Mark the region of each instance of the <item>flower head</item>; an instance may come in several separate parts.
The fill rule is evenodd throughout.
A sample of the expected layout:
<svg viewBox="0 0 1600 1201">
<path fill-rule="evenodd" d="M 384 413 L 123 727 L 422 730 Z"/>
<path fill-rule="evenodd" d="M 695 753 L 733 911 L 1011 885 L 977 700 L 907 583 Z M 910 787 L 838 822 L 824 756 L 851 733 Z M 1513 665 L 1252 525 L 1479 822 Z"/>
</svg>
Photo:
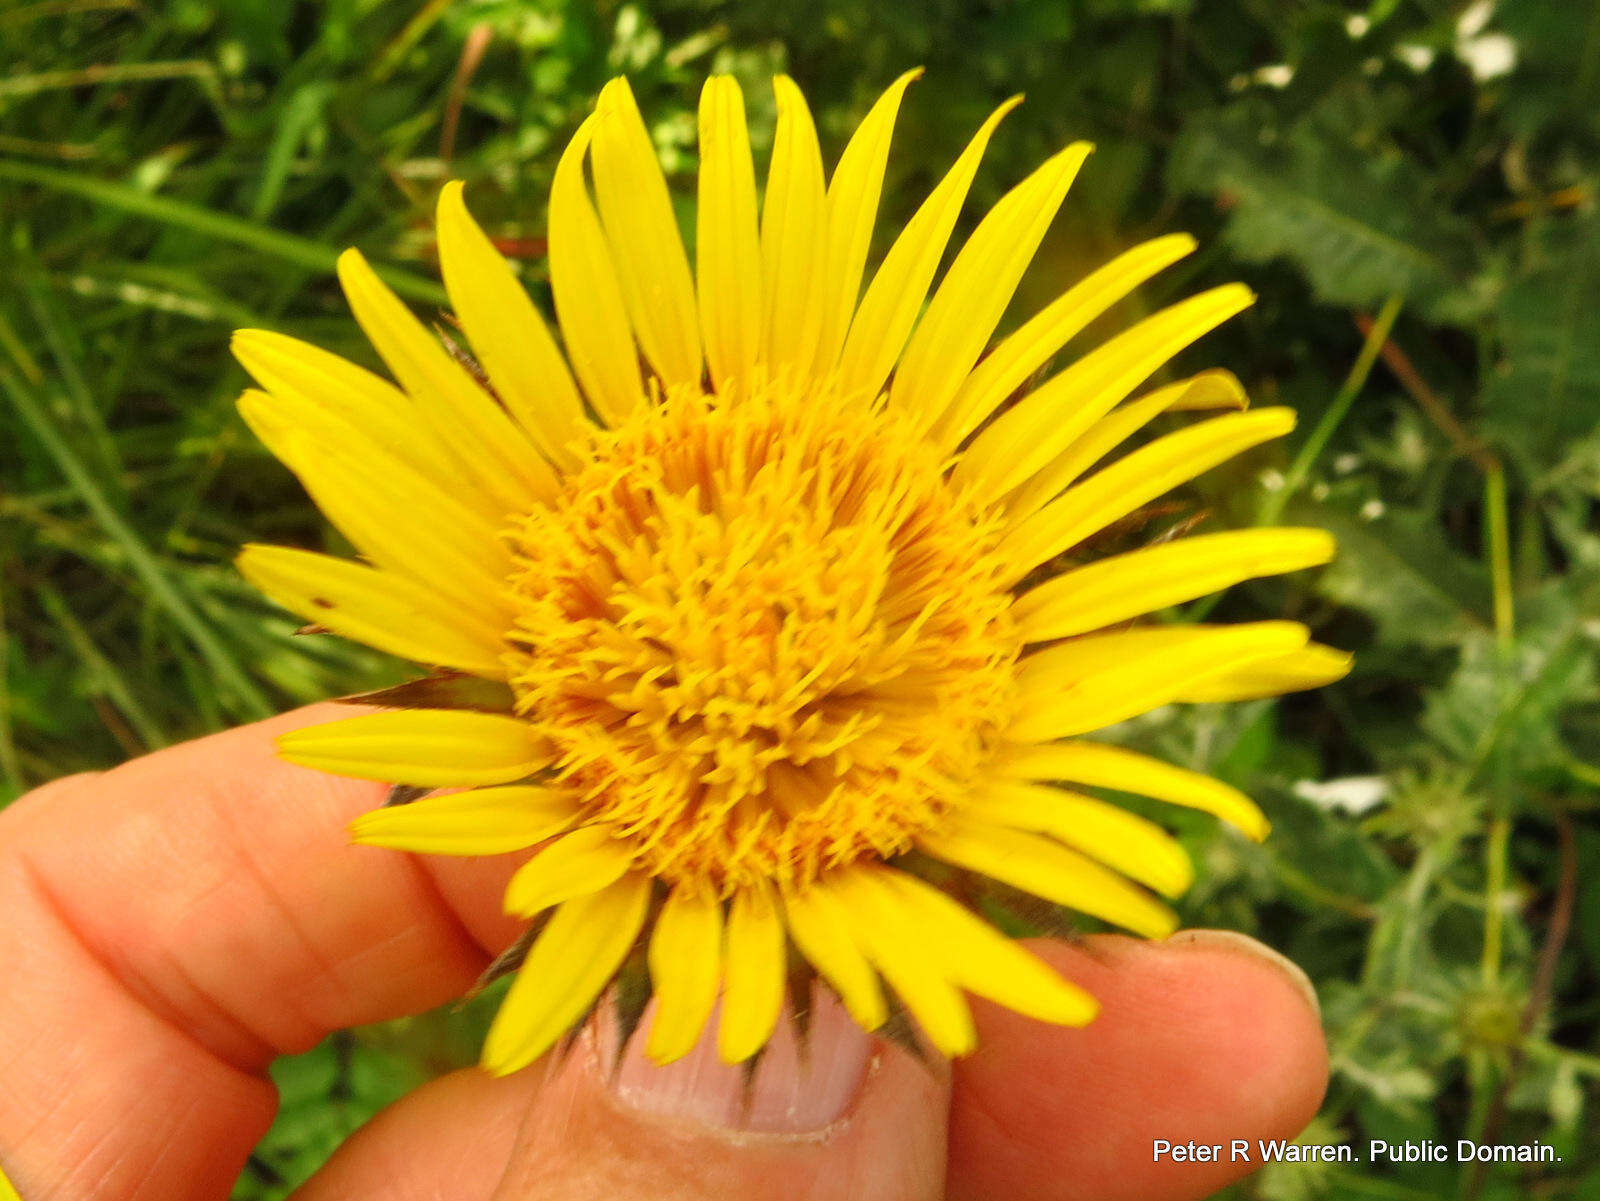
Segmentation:
<svg viewBox="0 0 1600 1201">
<path fill-rule="evenodd" d="M 862 287 L 893 121 L 913 72 L 893 84 L 862 122 L 826 184 L 816 133 L 797 87 L 779 77 L 777 134 L 760 206 L 738 85 L 713 77 L 702 92 L 695 264 L 691 269 L 660 168 L 626 81 L 613 80 L 559 162 L 549 208 L 549 269 L 562 349 L 451 183 L 439 198 L 439 250 L 451 304 L 476 364 L 427 331 L 353 251 L 339 261 L 347 297 L 396 384 L 291 338 L 243 330 L 235 350 L 262 387 L 241 399 L 242 413 L 360 553 L 360 561 L 251 545 L 239 566 L 269 596 L 329 630 L 428 665 L 435 675 L 381 695 L 393 708 L 285 735 L 285 758 L 333 772 L 414 786 L 352 825 L 357 841 L 421 852 L 476 855 L 537 848 L 508 885 L 506 910 L 531 920 L 525 958 L 484 1048 L 491 1070 L 514 1071 L 560 1040 L 619 974 L 649 984 L 657 1002 L 646 1049 L 666 1063 L 695 1044 L 720 998 L 719 1053 L 734 1063 L 757 1053 L 806 979 L 820 978 L 870 1030 L 901 1006 L 941 1052 L 962 1055 L 974 1041 L 967 991 L 1058 1024 L 1090 1021 L 1096 1003 L 943 890 L 948 881 L 991 881 L 1151 937 L 1174 928 L 1165 904 L 1192 876 L 1182 847 L 1154 823 L 1077 789 L 1107 787 L 1212 812 L 1259 839 L 1267 824 L 1252 802 L 1225 784 L 1082 736 L 1165 704 L 1273 695 L 1338 678 L 1348 661 L 1290 621 L 1211 627 L 1151 621 L 1156 612 L 1246 579 L 1325 563 L 1333 545 L 1321 531 L 1273 529 L 1201 534 L 1108 554 L 1096 538 L 1207 468 L 1292 428 L 1287 410 L 1246 411 L 1238 382 L 1216 370 L 1133 396 L 1178 351 L 1251 303 L 1246 288 L 1222 286 L 1159 311 L 1030 388 L 1067 341 L 1194 243 L 1175 234 L 1127 250 L 985 351 L 1089 147 L 1070 145 L 1001 198 L 933 283 L 986 143 L 1011 103 L 989 117 Z M 1225 410 L 1101 462 L 1164 412 Z"/>
</svg>

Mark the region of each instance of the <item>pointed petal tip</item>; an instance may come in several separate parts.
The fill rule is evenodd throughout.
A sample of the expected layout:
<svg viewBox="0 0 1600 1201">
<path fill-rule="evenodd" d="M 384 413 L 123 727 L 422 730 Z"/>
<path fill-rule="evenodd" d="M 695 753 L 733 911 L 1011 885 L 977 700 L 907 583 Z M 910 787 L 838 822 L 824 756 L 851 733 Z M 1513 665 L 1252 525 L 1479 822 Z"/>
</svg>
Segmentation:
<svg viewBox="0 0 1600 1201">
<path fill-rule="evenodd" d="M 855 998 L 854 1002 L 846 1000 L 834 989 L 834 996 L 838 998 L 852 1018 L 861 1028 L 869 1033 L 875 1032 L 885 1025 L 889 1018 L 888 1007 L 880 990 L 864 998 Z"/>
<path fill-rule="evenodd" d="M 1226 303 L 1238 306 L 1236 312 L 1253 305 L 1258 298 L 1257 293 L 1247 285 L 1241 282 L 1234 281 L 1220 285 L 1210 290 L 1209 295 L 1222 302 L 1226 297 Z"/>
<path fill-rule="evenodd" d="M 357 249 L 351 246 L 340 253 L 335 263 L 335 273 L 348 302 L 354 305 L 351 295 L 377 279 L 365 256 Z"/>
<path fill-rule="evenodd" d="M 454 179 L 445 183 L 440 190 L 436 207 L 436 218 L 441 224 L 447 217 L 456 218 L 468 215 L 464 198 L 464 180 Z"/>
<path fill-rule="evenodd" d="M 1195 870 L 1186 855 L 1181 865 L 1174 864 L 1171 872 L 1158 882 L 1157 889 L 1162 895 L 1174 900 L 1189 890 L 1195 879 Z"/>
<path fill-rule="evenodd" d="M 1348 676 L 1353 669 L 1354 661 L 1354 653 L 1338 651 L 1334 648 L 1324 648 L 1329 652 L 1327 656 L 1329 678 L 1324 682 L 1333 683 Z"/>
<path fill-rule="evenodd" d="M 658 1047 L 652 1038 L 645 1048 L 645 1055 L 656 1068 L 664 1068 L 681 1059 L 687 1053 L 687 1049 L 674 1045 Z"/>
<path fill-rule="evenodd" d="M 999 123 L 1001 119 L 1008 115 L 1022 104 L 1024 100 L 1024 94 L 1018 93 L 1008 98 L 999 104 L 985 123 L 986 127 L 991 128 Z"/>
<path fill-rule="evenodd" d="M 613 77 L 602 87 L 597 99 L 593 116 L 614 113 L 618 107 L 637 109 L 637 102 L 632 91 L 631 85 L 626 75 L 620 74 Z"/>
<path fill-rule="evenodd" d="M 1276 431 L 1275 437 L 1293 431 L 1298 422 L 1298 412 L 1287 406 L 1273 406 L 1230 415 L 1216 420 L 1236 420 L 1242 422 L 1249 422 Z"/>
<path fill-rule="evenodd" d="M 756 1048 L 747 1049 L 741 1044 L 728 1045 L 719 1039 L 717 1047 L 717 1057 L 720 1062 L 729 1066 L 736 1066 L 748 1060 L 755 1052 Z"/>
<path fill-rule="evenodd" d="M 480 1067 L 490 1075 L 498 1078 L 510 1075 L 533 1062 L 539 1056 L 514 1055 L 501 1048 L 495 1046 L 494 1032 L 492 1028 L 480 1055 Z"/>
<path fill-rule="evenodd" d="M 294 756 L 304 754 L 307 750 L 315 747 L 319 740 L 318 727 L 313 726 L 288 731 L 278 734 L 274 739 L 274 745 L 280 757 L 292 760 Z"/>
<path fill-rule="evenodd" d="M 1098 1016 L 1102 1008 L 1098 999 L 1089 994 L 1085 994 L 1083 1009 L 1083 1015 L 1080 1020 L 1073 1022 L 1067 1022 L 1062 1024 L 1084 1026 L 1091 1024 Z"/>
</svg>

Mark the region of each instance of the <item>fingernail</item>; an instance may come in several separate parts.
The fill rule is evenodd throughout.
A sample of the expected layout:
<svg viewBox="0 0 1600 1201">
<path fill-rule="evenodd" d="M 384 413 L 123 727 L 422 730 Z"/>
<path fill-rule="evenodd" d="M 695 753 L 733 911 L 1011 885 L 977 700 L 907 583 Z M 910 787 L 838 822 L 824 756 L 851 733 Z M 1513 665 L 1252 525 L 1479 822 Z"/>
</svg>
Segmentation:
<svg viewBox="0 0 1600 1201">
<path fill-rule="evenodd" d="M 1311 979 L 1295 962 L 1274 949 L 1253 938 L 1235 931 L 1206 929 L 1180 931 L 1167 939 L 1168 945 L 1185 945 L 1213 948 L 1243 955 L 1270 964 L 1281 972 L 1303 997 L 1320 1020 L 1321 1014 L 1320 1003 Z"/>
<path fill-rule="evenodd" d="M 808 1031 L 803 1044 L 786 1014 L 781 1020 L 747 1087 L 744 1068 L 723 1063 L 716 1053 L 716 1012 L 695 1048 L 683 1058 L 665 1066 L 655 1065 L 644 1052 L 654 1008 L 648 1010 L 629 1042 L 609 1085 L 622 1105 L 661 1118 L 683 1121 L 720 1132 L 799 1135 L 819 1131 L 843 1117 L 860 1091 L 872 1055 L 873 1037 L 861 1029 L 830 994 L 818 989 L 814 997 Z"/>
</svg>

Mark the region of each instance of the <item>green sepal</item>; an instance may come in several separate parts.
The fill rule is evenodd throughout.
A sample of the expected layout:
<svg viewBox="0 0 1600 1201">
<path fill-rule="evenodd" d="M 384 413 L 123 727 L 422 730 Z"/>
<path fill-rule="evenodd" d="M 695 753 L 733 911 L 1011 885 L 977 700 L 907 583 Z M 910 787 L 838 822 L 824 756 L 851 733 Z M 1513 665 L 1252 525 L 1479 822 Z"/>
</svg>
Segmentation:
<svg viewBox="0 0 1600 1201">
<path fill-rule="evenodd" d="M 383 803 L 383 807 L 389 807 L 409 804 L 421 799 L 433 791 L 433 787 L 427 786 L 395 784 L 390 786 Z"/>
<path fill-rule="evenodd" d="M 818 978 L 813 967 L 791 944 L 787 962 L 787 980 L 786 987 L 789 1012 L 794 1025 L 800 1056 L 803 1062 L 809 1048 L 809 1041 L 814 1001 L 813 986 L 828 987 L 818 984 Z"/>
<path fill-rule="evenodd" d="M 533 944 L 546 925 L 553 910 L 547 910 L 536 917 L 513 943 L 498 954 L 482 972 L 466 993 L 464 1000 L 469 1000 L 477 996 L 500 978 L 518 971 L 524 963 Z"/>
<path fill-rule="evenodd" d="M 747 1117 L 753 1101 L 753 1088 L 755 1075 L 771 1043 L 770 1036 L 749 1057 L 738 1064 L 741 1078 L 741 1117 Z M 787 1021 L 787 1014 L 780 1011 L 778 1022 Z M 774 1038 L 777 1032 L 775 1027 L 773 1033 Z"/>
<path fill-rule="evenodd" d="M 886 985 L 883 991 L 889 1016 L 875 1033 L 905 1050 L 915 1061 L 925 1066 L 932 1064 L 932 1058 L 928 1045 L 921 1035 L 920 1030 L 913 1016 L 894 990 Z"/>
<path fill-rule="evenodd" d="M 515 697 L 506 683 L 455 672 L 442 672 L 386 688 L 337 698 L 341 703 L 370 705 L 388 708 L 469 710 L 497 714 L 512 714 L 515 710 Z"/>
<path fill-rule="evenodd" d="M 620 969 L 612 987 L 613 1012 L 616 1025 L 616 1044 L 609 1072 L 613 1076 L 619 1070 L 623 1053 L 641 1023 L 652 994 L 652 988 L 643 947 L 636 947 Z"/>
</svg>

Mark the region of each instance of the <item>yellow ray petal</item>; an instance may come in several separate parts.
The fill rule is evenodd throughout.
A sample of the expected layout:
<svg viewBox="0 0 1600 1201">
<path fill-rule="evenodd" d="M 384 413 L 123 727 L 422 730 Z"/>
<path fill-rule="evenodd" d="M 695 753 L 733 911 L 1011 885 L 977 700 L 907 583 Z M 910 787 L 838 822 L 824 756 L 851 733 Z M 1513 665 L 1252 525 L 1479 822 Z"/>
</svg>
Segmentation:
<svg viewBox="0 0 1600 1201">
<path fill-rule="evenodd" d="M 1069 782 L 1131 793 L 1210 813 L 1233 825 L 1258 842 L 1265 838 L 1271 827 L 1261 810 L 1242 792 L 1218 780 L 1120 747 L 1090 742 L 1067 742 L 1019 748 L 999 760 L 998 768 L 1006 774 L 1021 779 Z"/>
<path fill-rule="evenodd" d="M 982 431 L 963 455 L 955 478 L 971 485 L 980 501 L 994 501 L 1047 465 L 1172 356 L 1253 302 L 1254 294 L 1241 285 L 1223 285 L 1160 311 L 1121 333 L 1048 381 Z"/>
<path fill-rule="evenodd" d="M 773 79 L 778 116 L 761 217 L 762 283 L 762 357 L 775 374 L 785 369 L 796 372 L 809 370 L 821 332 L 824 273 L 825 191 L 818 137 L 803 95 L 791 79 L 781 75 Z"/>
<path fill-rule="evenodd" d="M 1291 653 L 1242 665 L 1226 674 L 1200 682 L 1183 692 L 1179 699 L 1190 702 L 1237 701 L 1275 696 L 1285 693 L 1317 688 L 1336 681 L 1348 674 L 1353 664 L 1351 654 L 1314 643 Z"/>
<path fill-rule="evenodd" d="M 884 384 L 909 336 L 989 140 L 999 121 L 1022 101 L 1018 96 L 1002 104 L 983 124 L 953 166 L 915 213 L 890 249 L 861 302 L 840 355 L 838 371 L 841 390 L 875 396 Z"/>
<path fill-rule="evenodd" d="M 613 884 L 631 867 L 634 858 L 630 843 L 617 838 L 610 824 L 595 824 L 581 827 L 555 840 L 538 852 L 511 877 L 504 896 L 504 910 L 508 914 L 530 918 L 546 909 L 577 897 L 590 895 Z"/>
<path fill-rule="evenodd" d="M 535 942 L 495 1018 L 483 1048 L 483 1065 L 494 1075 L 504 1075 L 528 1065 L 544 1053 L 582 1016 L 625 959 L 644 921 L 652 883 L 648 876 L 633 873 L 596 893 L 561 904 Z"/>
<path fill-rule="evenodd" d="M 718 1036 L 718 1055 L 726 1064 L 745 1061 L 765 1044 L 775 1028 L 782 1006 L 785 973 L 783 928 L 770 893 L 766 888 L 746 888 L 735 893 L 729 909 L 724 960 L 724 992 Z"/>
<path fill-rule="evenodd" d="M 854 313 L 877 213 L 892 132 L 906 87 L 923 73 L 920 68 L 902 74 L 875 103 L 846 146 L 828 186 L 825 203 L 825 237 L 821 269 L 821 324 L 813 370 L 818 377 L 828 374 L 836 364 Z"/>
<path fill-rule="evenodd" d="M 669 895 L 657 916 L 648 951 L 648 962 L 657 1008 L 648 1034 L 646 1054 L 660 1066 L 681 1058 L 695 1046 L 716 1003 L 722 963 L 723 916 L 719 900 L 679 887 Z"/>
<path fill-rule="evenodd" d="M 285 425 L 277 412 L 282 402 L 259 393 L 248 393 L 240 399 L 240 412 L 252 429 L 299 478 L 319 509 L 357 548 L 379 566 L 402 575 L 460 607 L 473 627 L 503 629 L 504 609 L 500 594 L 509 570 L 509 556 L 492 525 L 418 473 L 395 460 L 372 456 L 336 441 L 315 441 L 306 429 Z"/>
<path fill-rule="evenodd" d="M 439 787 L 501 784 L 527 777 L 550 762 L 550 752 L 528 722 L 517 718 L 471 711 L 414 709 L 367 714 L 283 733 L 276 741 L 280 756 L 291 762 L 330 773 L 387 782 Z"/>
<path fill-rule="evenodd" d="M 976 1044 L 976 1033 L 969 1005 L 946 973 L 951 969 L 943 946 L 932 943 L 905 897 L 882 880 L 882 870 L 852 869 L 831 875 L 824 884 L 838 894 L 854 915 L 856 933 L 868 954 L 932 1043 L 946 1056 L 957 1057 L 969 1054 Z"/>
<path fill-rule="evenodd" d="M 382 423 L 409 434 L 409 440 L 424 441 L 404 415 L 412 406 L 404 392 L 378 376 L 318 346 L 268 330 L 241 329 L 234 332 L 230 345 L 236 358 L 262 387 L 270 391 L 284 390 L 304 395 L 331 406 L 355 423 Z"/>
<path fill-rule="evenodd" d="M 1145 504 L 1249 448 L 1291 431 L 1296 421 L 1292 409 L 1272 408 L 1217 417 L 1158 439 L 1111 464 L 1032 513 L 1012 512 L 1016 523 L 1001 540 L 999 552 L 1017 579 L 1040 563 L 1066 551 Z"/>
<path fill-rule="evenodd" d="M 958 985 L 1028 1016 L 1062 1025 L 1081 1026 L 1094 1019 L 1099 1005 L 1087 992 L 1061 977 L 1053 968 L 936 888 L 907 873 L 885 868 L 878 875 L 899 893 L 910 914 L 910 922 L 940 947 Z"/>
<path fill-rule="evenodd" d="M 1265 641 L 1273 654 L 1304 644 L 1305 626 L 1293 621 L 1261 621 L 1228 625 L 1184 623 L 1153 624 L 1076 637 L 1030 655 L 1023 660 L 1021 674 L 1048 690 L 1052 682 L 1064 686 L 1114 669 L 1134 659 L 1209 646 L 1226 655 L 1235 643 Z"/>
<path fill-rule="evenodd" d="M 389 449 L 347 414 L 281 385 L 273 392 L 247 387 L 236 402 L 241 416 L 267 449 L 287 466 L 290 444 L 298 440 L 312 445 L 338 444 L 361 456 L 386 465 L 393 464 L 399 469 L 427 474 L 410 459 Z M 503 510 L 492 502 L 483 506 L 473 505 L 474 511 L 489 521 L 503 518 Z M 437 474 L 446 478 L 460 471 L 454 459 L 446 460 L 452 465 Z M 461 500 L 474 502 L 486 498 L 470 488 Z M 404 397 L 406 408 L 398 412 L 403 419 L 411 408 L 409 399 Z"/>
<path fill-rule="evenodd" d="M 700 165 L 697 223 L 697 274 L 701 323 L 712 384 L 721 393 L 734 382 L 750 386 L 760 346 L 762 301 L 762 256 L 758 231 L 755 179 L 742 95 L 732 76 L 713 76 L 703 86 L 699 111 Z"/>
<path fill-rule="evenodd" d="M 1007 736 L 1018 742 L 1042 742 L 1098 730 L 1180 699 L 1186 693 L 1249 663 L 1286 655 L 1304 646 L 1309 632 L 1297 622 L 1265 621 L 1228 626 L 1170 626 L 1085 636 L 1053 646 L 1025 659 L 1019 672 L 1017 714 Z"/>
<path fill-rule="evenodd" d="M 1175 929 L 1178 921 L 1169 908 L 1137 886 L 1080 853 L 1035 833 L 973 823 L 953 823 L 949 828 L 920 837 L 917 844 L 934 857 L 967 868 L 1056 903 L 1152 938 L 1164 938 Z"/>
<path fill-rule="evenodd" d="M 797 893 L 786 895 L 784 901 L 788 929 L 796 946 L 822 977 L 831 984 L 850 1014 L 864 1030 L 875 1030 L 887 1020 L 887 1007 L 876 974 L 851 931 L 851 920 L 823 881 Z"/>
<path fill-rule="evenodd" d="M 416 410 L 423 422 L 469 466 L 479 486 L 511 512 L 526 511 L 556 493 L 555 472 L 505 412 L 375 274 L 358 251 L 348 249 L 338 260 L 338 275 L 355 318 L 399 382 L 417 402 Z"/>
<path fill-rule="evenodd" d="M 362 463 L 362 477 L 372 481 L 395 477 L 421 489 L 410 503 L 412 508 L 435 501 L 428 511 L 467 521 L 453 536 L 460 540 L 482 543 L 477 535 L 486 530 L 499 531 L 507 513 L 491 495 L 477 488 L 446 488 L 440 481 L 458 480 L 467 472 L 459 460 L 418 425 L 415 406 L 401 393 L 406 408 L 398 409 L 400 420 L 413 422 L 411 446 L 392 446 L 378 439 L 382 428 L 355 424 L 354 418 L 290 389 L 271 392 L 247 388 L 238 398 L 238 413 L 263 445 L 310 488 L 303 469 L 309 461 L 325 462 L 329 453 Z M 382 504 L 377 497 L 369 497 L 374 504 Z"/>
<path fill-rule="evenodd" d="M 1244 580 L 1285 573 L 1327 563 L 1336 551 L 1333 537 L 1318 529 L 1264 529 L 1229 531 L 1186 538 L 1103 559 L 1053 578 L 1022 596 L 1012 610 L 1027 641 L 1044 641 L 1088 632 L 1225 589 Z"/>
<path fill-rule="evenodd" d="M 1168 407 L 1169 411 L 1206 411 L 1224 409 L 1243 411 L 1249 407 L 1248 397 L 1243 385 L 1234 374 L 1223 369 L 1212 368 L 1198 373 L 1188 379 L 1171 386 L 1183 389 L 1172 399 Z"/>
<path fill-rule="evenodd" d="M 1150 277 L 1193 251 L 1197 243 L 1187 234 L 1171 234 L 1134 247 L 1086 277 L 1000 343 L 971 373 L 934 427 L 941 447 L 952 450 L 989 414 L 1047 363 L 1070 339 Z"/>
<path fill-rule="evenodd" d="M 701 376 L 700 334 L 692 276 L 665 180 L 653 145 L 626 78 L 616 77 L 603 88 L 598 99 L 591 152 L 597 204 L 624 301 L 643 352 L 666 384 L 698 384 Z"/>
<path fill-rule="evenodd" d="M 533 785 L 508 785 L 459 792 L 373 810 L 351 821 L 349 828 L 353 842 L 420 853 L 475 856 L 499 854 L 528 848 L 568 828 L 580 812 L 568 795 Z"/>
<path fill-rule="evenodd" d="M 424 481 L 429 489 L 438 489 L 437 481 L 470 479 L 471 473 L 453 451 L 435 438 L 423 423 L 411 398 L 391 387 L 394 404 L 385 404 L 382 417 L 364 411 L 367 405 L 348 403 L 354 392 L 324 378 L 316 395 L 291 387 L 283 372 L 261 369 L 259 375 L 274 380 L 272 391 L 245 389 L 237 405 L 250 428 L 275 456 L 291 468 L 286 447 L 295 439 L 316 446 L 336 446 L 370 464 L 375 471 L 393 470 Z M 451 508 L 468 512 L 478 521 L 498 529 L 506 517 L 503 505 L 485 490 L 471 485 L 449 490 Z"/>
<path fill-rule="evenodd" d="M 1130 878 L 1171 898 L 1183 893 L 1193 882 L 1193 868 L 1187 854 L 1172 836 L 1152 822 L 1106 801 L 1030 783 L 993 783 L 974 798 L 967 812 L 973 820 L 1046 834 Z"/>
<path fill-rule="evenodd" d="M 1166 385 L 1120 407 L 1091 425 L 1037 473 L 1007 496 L 1004 505 L 1012 514 L 1032 512 L 1053 498 L 1113 450 L 1163 412 L 1227 408 L 1243 411 L 1249 407 L 1243 388 L 1231 373 L 1214 368 L 1173 384 Z"/>
<path fill-rule="evenodd" d="M 580 126 L 560 158 L 551 185 L 548 220 L 550 273 L 553 298 L 571 366 L 594 410 L 607 422 L 615 426 L 644 401 L 645 393 L 635 345 L 615 266 L 589 197 L 583 166 L 597 118 L 592 116 Z"/>
<path fill-rule="evenodd" d="M 507 262 L 476 223 L 465 206 L 462 183 L 453 180 L 440 191 L 437 217 L 438 243 L 442 274 L 455 312 L 498 397 L 534 442 L 555 465 L 569 469 L 578 463 L 570 445 L 590 429 L 575 382 L 543 319 Z"/>
<path fill-rule="evenodd" d="M 931 419 L 943 413 L 983 351 L 1092 146 L 1079 141 L 1053 157 L 1000 200 L 978 226 L 954 260 L 909 341 L 890 390 L 890 402 Z"/>
<path fill-rule="evenodd" d="M 231 344 L 234 355 L 258 383 L 280 400 L 301 402 L 300 407 L 331 413 L 371 443 L 435 479 L 461 474 L 462 464 L 421 422 L 411 399 L 392 384 L 338 356 L 304 342 L 268 330 L 236 330 Z M 490 497 L 466 488 L 458 498 L 498 520 L 503 511 Z"/>
<path fill-rule="evenodd" d="M 504 679 L 506 672 L 500 658 L 503 647 L 502 634 L 511 620 L 496 628 L 478 622 L 414 580 L 350 561 L 301 550 L 249 543 L 235 560 L 239 570 L 255 587 L 277 603 L 339 635 L 429 666 L 449 667 L 492 679 Z"/>
</svg>

